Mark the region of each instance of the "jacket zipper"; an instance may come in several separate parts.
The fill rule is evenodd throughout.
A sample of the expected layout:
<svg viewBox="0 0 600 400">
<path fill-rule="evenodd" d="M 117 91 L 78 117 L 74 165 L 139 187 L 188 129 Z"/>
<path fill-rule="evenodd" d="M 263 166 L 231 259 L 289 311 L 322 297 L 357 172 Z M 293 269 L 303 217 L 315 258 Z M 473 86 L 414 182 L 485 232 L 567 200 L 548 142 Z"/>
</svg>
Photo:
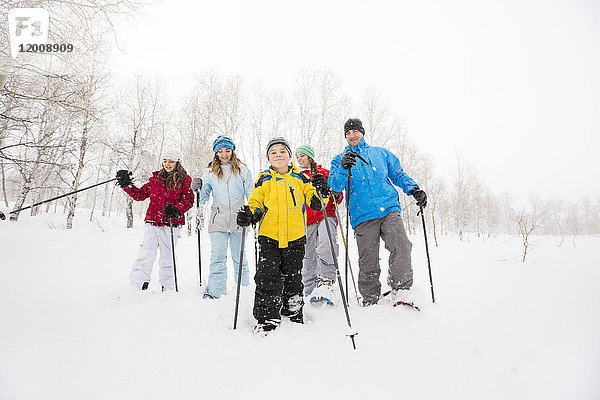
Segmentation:
<svg viewBox="0 0 600 400">
<path fill-rule="evenodd" d="M 165 189 L 165 193 L 163 207 L 163 211 L 164 209 L 164 208 L 167 204 L 168 186 L 167 188 L 166 180 L 163 180 L 163 182 Z M 164 225 L 168 225 L 168 222 L 166 218 L 163 213 L 162 219 L 164 220 Z"/>
<path fill-rule="evenodd" d="M 226 182 L 228 199 L 229 218 L 227 226 L 228 231 L 229 230 L 231 225 L 232 217 L 231 200 L 230 196 L 229 181 L 231 178 L 231 174 Z"/>
<path fill-rule="evenodd" d="M 219 212 L 219 208 L 217 206 L 216 211 L 216 212 L 214 216 L 213 217 L 212 224 L 214 224 L 217 216 Z"/>
<path fill-rule="evenodd" d="M 289 189 L 293 200 L 294 206 L 295 208 L 297 205 L 294 194 L 294 190 L 292 186 L 290 186 Z"/>
</svg>

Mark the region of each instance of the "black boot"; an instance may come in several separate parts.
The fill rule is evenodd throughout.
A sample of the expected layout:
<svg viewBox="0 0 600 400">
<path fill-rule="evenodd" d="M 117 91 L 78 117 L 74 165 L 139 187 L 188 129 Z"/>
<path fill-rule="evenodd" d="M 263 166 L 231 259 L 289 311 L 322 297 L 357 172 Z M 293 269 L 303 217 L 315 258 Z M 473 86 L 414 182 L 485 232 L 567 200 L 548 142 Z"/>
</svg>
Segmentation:
<svg viewBox="0 0 600 400">
<path fill-rule="evenodd" d="M 272 331 L 276 329 L 279 325 L 281 320 L 277 319 L 268 319 L 270 320 L 263 321 L 259 321 L 258 323 L 254 328 L 254 333 L 259 334 Z"/>
<path fill-rule="evenodd" d="M 299 323 L 303 324 L 303 297 L 300 295 L 294 295 L 288 299 L 283 301 L 283 305 L 280 314 L 281 316 L 288 317 L 292 322 Z"/>
<path fill-rule="evenodd" d="M 141 290 L 147 290 L 149 285 L 149 282 L 143 282 Z"/>
<path fill-rule="evenodd" d="M 291 322 L 302 324 L 304 323 L 303 318 L 303 313 L 301 309 L 299 312 L 298 312 L 294 315 L 289 318 Z"/>
</svg>

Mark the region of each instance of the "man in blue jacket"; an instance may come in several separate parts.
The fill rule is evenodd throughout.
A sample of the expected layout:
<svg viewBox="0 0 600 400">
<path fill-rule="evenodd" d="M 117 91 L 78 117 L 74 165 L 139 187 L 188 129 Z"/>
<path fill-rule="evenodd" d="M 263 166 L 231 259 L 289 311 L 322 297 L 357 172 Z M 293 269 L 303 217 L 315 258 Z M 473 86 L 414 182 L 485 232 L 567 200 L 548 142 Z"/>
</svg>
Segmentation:
<svg viewBox="0 0 600 400">
<path fill-rule="evenodd" d="M 339 191 L 345 190 L 349 200 L 350 223 L 354 229 L 359 253 L 359 269 L 358 284 L 365 306 L 376 304 L 381 295 L 379 255 L 380 237 L 384 240 L 386 250 L 390 251 L 388 277 L 387 281 L 396 300 L 410 301 L 410 292 L 413 282 L 413 274 L 411 262 L 411 251 L 412 245 L 407 236 L 400 213 L 401 207 L 396 186 L 415 198 L 419 206 L 426 206 L 427 196 L 418 186 L 416 182 L 405 173 L 398 158 L 385 148 L 368 146 L 364 139 L 365 132 L 360 119 L 349 119 L 344 126 L 345 137 L 349 146 L 332 160 L 328 183 L 332 190 Z M 350 187 L 348 188 L 348 171 L 351 171 Z"/>
</svg>

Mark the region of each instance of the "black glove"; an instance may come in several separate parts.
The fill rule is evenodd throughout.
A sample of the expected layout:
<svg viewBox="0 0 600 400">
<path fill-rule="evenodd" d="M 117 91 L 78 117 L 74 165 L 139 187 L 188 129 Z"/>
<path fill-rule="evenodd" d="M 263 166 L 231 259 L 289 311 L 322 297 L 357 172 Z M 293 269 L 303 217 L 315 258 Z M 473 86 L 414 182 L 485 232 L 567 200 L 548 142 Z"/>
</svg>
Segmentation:
<svg viewBox="0 0 600 400">
<path fill-rule="evenodd" d="M 255 224 L 261 220 L 262 216 L 262 212 L 258 208 L 253 214 L 248 205 L 243 207 L 238 213 L 236 220 L 238 226 L 242 227 L 246 227 Z"/>
<path fill-rule="evenodd" d="M 195 192 L 201 190 L 202 186 L 203 186 L 203 182 L 201 178 L 193 178 L 190 185 L 190 189 Z"/>
<path fill-rule="evenodd" d="M 341 163 L 342 168 L 346 169 L 350 169 L 352 166 L 356 165 L 356 161 L 357 153 L 356 153 L 352 151 L 348 151 L 342 156 Z"/>
<path fill-rule="evenodd" d="M 322 210 L 322 204 L 319 198 L 318 197 L 313 195 L 311 198 L 310 207 L 312 209 L 316 211 L 318 211 Z"/>
<path fill-rule="evenodd" d="M 327 181 L 323 175 L 319 173 L 315 173 L 312 178 L 312 183 L 321 197 L 328 197 L 330 192 L 330 188 L 327 182 Z"/>
<path fill-rule="evenodd" d="M 417 206 L 422 207 L 426 207 L 427 203 L 427 196 L 425 192 L 417 187 L 408 192 L 410 193 L 409 194 L 413 196 L 417 202 Z"/>
<path fill-rule="evenodd" d="M 131 185 L 132 183 L 132 172 L 130 171 L 124 170 L 121 170 L 117 171 L 116 176 L 117 180 L 116 185 L 122 187 L 120 188 L 124 188 Z"/>
<path fill-rule="evenodd" d="M 181 213 L 178 208 L 171 204 L 167 204 L 163 209 L 163 215 L 165 218 L 178 219 L 181 217 Z"/>
<path fill-rule="evenodd" d="M 342 196 L 342 192 L 334 192 L 333 190 L 331 194 L 334 196 L 335 203 L 339 203 Z"/>
</svg>

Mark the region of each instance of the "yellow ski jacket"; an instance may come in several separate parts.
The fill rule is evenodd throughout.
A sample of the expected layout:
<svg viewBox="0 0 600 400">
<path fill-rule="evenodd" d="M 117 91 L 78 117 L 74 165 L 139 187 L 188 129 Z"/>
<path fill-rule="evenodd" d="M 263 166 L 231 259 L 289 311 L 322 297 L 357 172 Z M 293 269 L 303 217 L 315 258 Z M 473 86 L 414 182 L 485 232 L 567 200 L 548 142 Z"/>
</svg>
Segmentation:
<svg viewBox="0 0 600 400">
<path fill-rule="evenodd" d="M 279 241 L 279 248 L 286 248 L 289 242 L 302 238 L 306 233 L 306 217 L 305 210 L 313 196 L 317 197 L 316 190 L 307 177 L 300 173 L 293 162 L 287 173 L 282 175 L 275 171 L 272 167 L 259 173 L 257 180 L 248 201 L 248 205 L 253 213 L 259 208 L 263 214 L 258 226 L 258 234 Z"/>
</svg>

